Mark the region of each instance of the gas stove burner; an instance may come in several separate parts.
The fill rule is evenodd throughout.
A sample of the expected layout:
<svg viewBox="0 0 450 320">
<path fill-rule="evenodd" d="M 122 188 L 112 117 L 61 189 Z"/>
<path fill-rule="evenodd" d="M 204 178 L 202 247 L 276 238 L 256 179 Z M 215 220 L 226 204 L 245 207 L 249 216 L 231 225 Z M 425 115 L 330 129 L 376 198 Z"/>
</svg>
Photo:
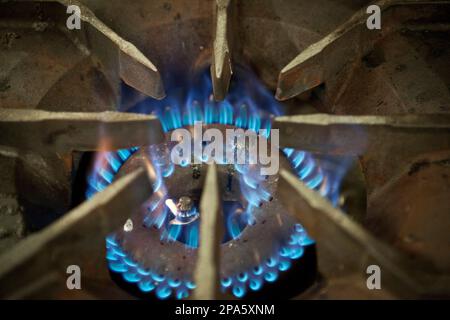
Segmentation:
<svg viewBox="0 0 450 320">
<path fill-rule="evenodd" d="M 279 300 L 284 299 L 446 299 L 450 297 L 449 227 L 450 223 L 450 41 L 450 0 L 430 1 L 405 0 L 237 1 L 226 0 L 136 1 L 0 0 L 0 298 L 5 299 L 209 299 Z M 236 164 L 220 158 L 223 149 L 237 154 L 256 149 L 258 164 Z M 227 130 L 240 134 L 236 141 L 228 141 Z M 184 137 L 194 140 L 191 149 L 183 149 Z M 197 127 L 201 132 L 200 144 L 195 140 Z M 279 168 L 268 174 L 264 169 Z"/>
<path fill-rule="evenodd" d="M 130 217 L 133 226 L 132 230 L 119 230 L 107 238 L 107 258 L 110 270 L 121 275 L 125 281 L 136 284 L 143 293 L 154 291 L 158 299 L 172 298 L 185 299 L 195 287 L 193 275 L 199 242 L 199 223 L 202 213 L 199 207 L 199 201 L 206 173 L 208 159 L 201 158 L 198 164 L 181 163 L 176 166 L 169 157 L 174 144 L 170 139 L 171 132 L 178 128 L 192 129 L 194 123 L 200 121 L 205 128 L 213 128 L 224 131 L 228 128 L 248 129 L 260 134 L 257 139 L 271 139 L 271 116 L 281 114 L 281 108 L 256 82 L 251 83 L 257 90 L 245 92 L 246 86 L 234 83 L 227 99 L 219 103 L 214 102 L 210 95 L 209 79 L 206 78 L 201 91 L 196 86 L 188 92 L 186 103 L 182 104 L 171 97 L 166 102 L 149 105 L 139 105 L 138 109 L 158 114 L 166 135 L 166 141 L 162 144 L 98 154 L 93 171 L 89 178 L 86 196 L 89 198 L 109 185 L 117 178 L 130 172 L 143 165 L 147 166 L 154 175 L 154 193 L 140 212 Z M 248 291 L 258 291 L 267 283 L 274 283 L 281 273 L 290 269 L 293 261 L 301 258 L 306 247 L 315 243 L 308 236 L 302 226 L 293 219 L 274 196 L 278 182 L 278 175 L 261 175 L 258 166 L 252 165 L 218 163 L 218 170 L 222 199 L 224 234 L 221 250 L 221 288 L 242 299 Z M 320 161 L 307 152 L 285 148 L 280 151 L 280 167 L 289 168 L 310 188 L 319 191 L 321 195 L 336 203 L 338 198 L 339 180 L 336 174 L 322 168 Z"/>
</svg>

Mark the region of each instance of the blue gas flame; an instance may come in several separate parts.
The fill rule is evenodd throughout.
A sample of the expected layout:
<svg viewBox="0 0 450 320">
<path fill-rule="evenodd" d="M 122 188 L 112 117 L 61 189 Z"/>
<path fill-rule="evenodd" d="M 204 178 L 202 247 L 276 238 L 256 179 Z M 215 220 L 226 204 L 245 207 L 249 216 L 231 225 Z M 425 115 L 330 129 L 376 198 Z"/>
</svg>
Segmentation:
<svg viewBox="0 0 450 320">
<path fill-rule="evenodd" d="M 211 82 L 207 74 L 196 79 L 185 96 L 176 90 L 163 101 L 145 100 L 130 111 L 157 114 L 165 132 L 186 126 L 194 125 L 198 121 L 208 124 L 225 124 L 258 132 L 262 128 L 267 139 L 270 135 L 272 117 L 283 114 L 281 106 L 276 102 L 271 94 L 262 87 L 251 73 L 244 71 L 245 81 L 233 85 L 226 100 L 222 102 L 214 102 L 211 95 L 212 91 Z M 314 243 L 300 224 L 295 224 L 288 241 L 268 259 L 251 270 L 244 270 L 238 274 L 221 279 L 222 291 L 229 291 L 238 298 L 242 298 L 247 292 L 260 290 L 266 282 L 275 282 L 280 273 L 286 271 L 291 267 L 292 261 L 301 258 L 305 247 Z M 125 281 L 136 284 L 142 292 L 154 292 L 159 299 L 173 298 L 180 299 L 186 298 L 195 287 L 192 279 L 173 279 L 141 267 L 139 263 L 123 250 L 115 237 L 111 235 L 106 239 L 107 255 L 110 270 L 122 274 Z M 250 174 L 247 166 L 235 165 L 235 170 L 239 172 L 241 191 L 248 203 L 247 208 L 235 208 L 226 210 L 225 219 L 228 240 L 237 238 L 245 227 L 253 223 L 253 209 L 258 207 L 263 203 L 271 200 L 272 195 L 259 184 L 260 176 Z M 336 205 L 339 194 L 339 186 L 343 173 L 338 173 L 323 169 L 312 155 L 304 151 L 285 148 L 283 152 L 300 179 L 310 188 L 316 190 Z M 182 225 L 168 225 L 169 211 L 162 198 L 148 204 L 148 215 L 143 224 L 149 226 L 154 226 L 161 230 L 161 241 L 180 241 L 190 248 L 197 248 L 199 239 L 198 222 Z M 87 198 L 91 198 L 96 193 L 101 191 L 113 182 L 115 176 L 122 166 L 139 149 L 138 147 L 112 152 L 104 152 L 97 155 L 97 163 L 92 173 L 88 178 Z M 158 174 L 154 187 L 155 191 L 164 187 L 164 178 L 170 177 L 176 169 L 172 162 L 156 163 Z M 245 210 L 246 221 L 236 220 L 234 210 Z"/>
</svg>

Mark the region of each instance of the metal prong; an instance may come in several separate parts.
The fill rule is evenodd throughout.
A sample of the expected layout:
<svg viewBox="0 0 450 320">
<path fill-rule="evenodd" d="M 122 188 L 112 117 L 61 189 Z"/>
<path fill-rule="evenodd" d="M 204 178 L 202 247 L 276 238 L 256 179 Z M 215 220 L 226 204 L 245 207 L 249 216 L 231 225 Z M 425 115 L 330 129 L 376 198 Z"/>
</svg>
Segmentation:
<svg viewBox="0 0 450 320">
<path fill-rule="evenodd" d="M 347 269 L 358 274 L 365 274 L 368 266 L 372 264 L 378 265 L 383 273 L 383 284 L 389 291 L 399 294 L 403 297 L 416 297 L 426 292 L 426 285 L 429 280 L 422 270 L 431 270 L 419 261 L 411 261 L 400 252 L 376 239 L 362 227 L 350 219 L 346 214 L 335 207 L 318 193 L 308 188 L 294 175 L 283 169 L 280 174 L 280 181 L 278 191 L 280 199 L 288 211 L 303 225 L 310 236 L 314 238 L 317 244 L 319 268 L 322 272 L 329 276 L 336 273 L 336 266 Z"/>
<path fill-rule="evenodd" d="M 115 112 L 87 113 L 52 112 L 36 110 L 0 109 L 0 146 L 9 147 L 40 152 L 59 152 L 104 150 L 114 150 L 136 146 L 149 145 L 161 142 L 165 137 L 159 120 L 154 116 Z"/>
<path fill-rule="evenodd" d="M 45 0 L 48 1 L 56 1 L 65 6 L 76 5 L 80 8 L 80 16 L 81 20 L 87 23 L 91 26 L 98 32 L 108 39 L 119 51 L 119 69 L 120 77 L 129 85 L 147 95 L 157 99 L 164 99 L 165 93 L 161 77 L 158 70 L 155 66 L 141 51 L 137 49 L 135 45 L 122 38 L 110 28 L 97 18 L 93 12 L 86 6 L 76 0 Z"/>
<path fill-rule="evenodd" d="M 220 294 L 220 245 L 224 233 L 222 221 L 222 212 L 221 199 L 219 193 L 219 185 L 217 173 L 217 166 L 213 164 L 209 165 L 201 199 L 200 208 L 201 213 L 200 218 L 200 243 L 197 262 L 194 276 L 197 286 L 194 292 L 194 299 L 207 300 L 218 299 Z"/>
<path fill-rule="evenodd" d="M 211 76 L 212 80 L 214 97 L 216 101 L 222 101 L 225 97 L 228 91 L 230 81 L 232 73 L 231 56 L 229 48 L 228 25 L 228 8 L 231 0 L 216 0 L 215 8 L 216 12 L 216 26 L 214 44 L 211 71 Z"/>
<path fill-rule="evenodd" d="M 144 202 L 152 195 L 152 185 L 147 171 L 142 168 L 121 178 L 86 202 L 74 209 L 42 231 L 28 236 L 0 258 L 0 296 L 5 298 L 12 297 L 18 298 L 16 292 L 26 292 L 25 287 L 43 275 L 53 270 L 64 275 L 69 265 L 79 265 L 85 277 L 107 273 L 107 267 L 103 268 L 103 258 L 105 237 L 125 222 L 133 212 L 137 211 Z M 63 283 L 59 283 L 60 288 L 65 286 L 65 276 Z M 40 293 L 43 298 L 44 293 Z"/>
<path fill-rule="evenodd" d="M 280 100 L 286 100 L 318 86 L 326 81 L 330 81 L 338 75 L 344 78 L 351 73 L 356 62 L 372 50 L 375 44 L 389 33 L 397 31 L 400 27 L 404 27 L 404 22 L 419 21 L 429 18 L 429 10 L 424 10 L 425 6 L 430 9 L 434 6 L 447 4 L 441 1 L 399 0 L 381 0 L 375 3 L 382 10 L 383 24 L 381 29 L 370 30 L 366 25 L 368 15 L 365 7 L 359 11 L 338 28 L 317 42 L 312 44 L 302 52 L 280 71 L 276 94 L 276 98 Z M 414 4 L 417 8 L 413 14 L 401 14 L 400 10 L 410 10 Z M 342 81 L 336 80 L 329 87 L 342 85 Z M 326 90 L 333 90 L 331 87 Z"/>
<path fill-rule="evenodd" d="M 325 114 L 315 114 L 311 115 L 282 116 L 274 118 L 273 127 L 279 130 L 281 146 L 316 152 L 349 155 L 360 155 L 382 143 L 387 140 L 400 144 L 404 147 L 408 144 L 414 144 L 414 150 L 420 148 L 423 152 L 450 148 L 450 116 L 444 114 L 440 115 L 410 115 L 388 116 L 337 116 Z M 434 143 L 425 142 L 427 139 Z"/>
</svg>

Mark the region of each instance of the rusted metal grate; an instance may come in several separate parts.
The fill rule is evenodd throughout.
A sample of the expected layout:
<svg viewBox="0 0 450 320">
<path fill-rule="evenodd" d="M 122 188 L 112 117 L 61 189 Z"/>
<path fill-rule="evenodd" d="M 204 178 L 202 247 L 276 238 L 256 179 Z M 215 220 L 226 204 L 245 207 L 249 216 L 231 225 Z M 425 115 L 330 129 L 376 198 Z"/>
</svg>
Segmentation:
<svg viewBox="0 0 450 320">
<path fill-rule="evenodd" d="M 71 263 L 71 257 L 76 256 L 93 262 L 87 269 L 93 279 L 101 272 L 105 273 L 106 267 L 96 265 L 104 256 L 103 240 L 105 236 L 125 221 L 130 211 L 136 210 L 151 194 L 151 181 L 145 167 L 120 179 L 89 201 L 72 210 L 48 228 L 28 237 L 0 258 L 0 296 L 8 298 L 21 298 L 46 292 L 53 297 L 64 297 L 60 279 L 64 276 L 63 266 Z M 386 288 L 396 297 L 440 296 L 449 294 L 450 282 L 449 276 L 421 262 L 414 262 L 398 249 L 378 239 L 365 229 L 289 173 L 282 170 L 278 195 L 287 209 L 301 223 L 317 242 L 319 269 L 324 276 L 333 276 L 331 265 L 352 270 L 352 275 L 363 277 L 368 262 L 380 265 L 386 274 Z M 369 152 L 374 152 L 387 140 L 393 141 L 393 149 L 412 148 L 419 154 L 450 149 L 450 118 L 448 114 L 434 115 L 338 116 L 326 114 L 279 116 L 272 123 L 280 132 L 281 145 L 319 153 L 361 156 Z M 150 145 L 162 140 L 163 132 L 156 117 L 117 112 L 95 113 L 50 112 L 12 109 L 0 109 L 0 145 L 14 150 L 50 153 L 62 153 L 98 150 L 97 140 L 106 139 L 110 142 L 101 150 L 115 150 L 128 147 Z M 372 50 L 377 42 L 403 28 L 417 28 L 422 24 L 432 24 L 433 12 L 450 6 L 450 1 L 408 1 L 386 0 L 378 2 L 386 17 L 386 26 L 380 32 L 365 29 L 365 11 L 358 12 L 340 27 L 302 52 L 280 72 L 276 98 L 285 100 L 327 83 L 327 95 L 339 94 L 340 90 L 336 75 L 346 78 L 352 71 L 351 65 L 360 63 L 361 59 Z M 61 5 L 77 4 L 82 7 L 83 18 L 93 39 L 102 35 L 111 47 L 118 52 L 117 74 L 128 84 L 146 95 L 159 99 L 164 98 L 164 90 L 158 70 L 135 46 L 120 37 L 102 22 L 85 6 L 77 2 L 60 0 Z M 220 206 L 219 190 L 215 166 L 210 166 L 202 195 L 202 209 L 216 213 L 201 219 L 201 239 L 210 239 L 207 243 L 201 240 L 195 278 L 200 279 L 195 298 L 208 299 L 220 299 L 219 286 Z M 232 53 L 229 34 L 233 29 L 229 15 L 235 4 L 233 0 L 217 0 L 214 7 L 215 27 L 211 71 L 215 100 L 221 100 L 226 96 L 232 73 Z M 87 291 L 95 298 L 100 289 L 94 286 Z"/>
</svg>

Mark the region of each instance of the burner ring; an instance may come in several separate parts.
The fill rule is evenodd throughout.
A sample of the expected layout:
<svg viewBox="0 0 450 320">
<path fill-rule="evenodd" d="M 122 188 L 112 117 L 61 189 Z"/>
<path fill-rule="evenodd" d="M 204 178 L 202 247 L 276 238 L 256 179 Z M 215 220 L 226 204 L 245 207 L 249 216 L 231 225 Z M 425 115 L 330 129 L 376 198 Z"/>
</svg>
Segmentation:
<svg viewBox="0 0 450 320">
<path fill-rule="evenodd" d="M 240 202 L 243 208 L 249 208 L 248 224 L 257 223 L 235 233 L 231 240 L 222 245 L 221 286 L 223 291 L 231 291 L 235 297 L 242 298 L 247 292 L 260 290 L 264 283 L 275 282 L 281 273 L 289 269 L 293 262 L 303 256 L 304 247 L 313 243 L 302 227 L 298 224 L 280 207 L 276 206 L 278 201 L 271 196 L 277 188 L 269 189 L 262 188 L 249 177 L 245 168 L 235 165 L 233 169 L 243 176 L 239 181 L 239 188 L 232 188 L 231 192 L 223 200 Z M 145 216 L 134 217 L 134 231 L 125 235 L 122 230 L 107 239 L 109 267 L 113 271 L 120 274 L 128 282 L 135 283 L 144 292 L 155 291 L 157 297 L 162 299 L 173 297 L 181 299 L 187 297 L 195 287 L 192 281 L 192 273 L 195 255 L 196 242 L 171 241 L 171 231 L 165 234 L 161 242 L 160 232 L 153 232 L 154 236 L 153 246 L 141 246 L 149 241 L 144 235 L 149 233 L 148 225 L 156 225 L 158 230 L 163 224 L 166 218 L 145 220 Z M 180 104 L 183 98 L 176 95 L 171 96 L 163 103 L 156 102 L 153 112 L 157 114 L 166 133 L 179 128 L 186 129 L 201 121 L 204 125 L 224 128 L 228 126 L 255 132 L 266 138 L 271 138 L 271 115 L 280 113 L 275 101 L 269 99 L 269 94 L 256 90 L 260 97 L 252 96 L 252 88 L 244 87 L 250 90 L 242 94 L 238 91 L 230 94 L 226 101 L 215 103 L 210 95 L 203 95 L 210 90 L 207 80 L 204 85 L 196 86 L 188 92 L 185 104 Z M 310 188 L 316 190 L 335 204 L 338 196 L 340 177 L 321 168 L 322 164 L 306 152 L 285 148 L 278 152 L 286 157 L 280 157 L 283 167 L 291 169 Z M 155 194 L 164 193 L 165 181 L 180 175 L 191 176 L 187 181 L 200 181 L 205 174 L 201 165 L 188 166 L 188 160 L 175 166 L 173 162 L 167 160 L 169 153 L 165 145 L 149 146 L 151 156 L 149 162 L 157 178 L 154 186 Z M 89 179 L 88 197 L 104 188 L 118 176 L 123 165 L 130 159 L 138 159 L 139 151 L 142 155 L 144 147 L 99 154 L 94 172 Z M 185 185 L 176 180 L 174 184 L 169 186 L 171 190 L 171 200 L 176 201 L 183 196 L 188 196 L 194 199 L 199 198 L 199 192 L 188 193 Z M 164 247 L 168 250 L 156 250 L 161 254 L 147 260 L 155 246 Z M 161 203 L 148 202 L 147 206 L 154 210 L 161 210 Z M 269 215 L 269 219 L 259 219 L 272 210 L 277 213 Z M 197 188 L 190 188 L 191 191 L 201 190 L 204 184 L 198 184 Z M 252 252 L 249 242 L 261 249 Z M 152 112 L 149 105 L 144 105 L 145 112 Z M 220 185 L 221 190 L 227 190 L 227 185 Z M 274 237 L 264 237 L 272 233 Z M 250 249 L 240 254 L 246 247 Z M 262 231 L 250 234 L 257 229 Z M 219 163 L 218 167 L 227 167 Z M 275 240 L 266 242 L 267 238 Z"/>
<path fill-rule="evenodd" d="M 255 291 L 260 289 L 264 282 L 274 282 L 280 273 L 290 268 L 291 261 L 300 258 L 303 253 L 303 246 L 311 243 L 304 230 L 286 213 L 276 199 L 267 202 L 262 206 L 253 208 L 254 225 L 246 228 L 234 239 L 222 244 L 221 255 L 221 283 L 224 290 L 230 288 L 235 296 L 242 297 L 248 289 Z M 121 273 L 127 282 L 136 282 L 141 290 L 145 292 L 155 289 L 158 297 L 163 299 L 173 295 L 177 298 L 185 298 L 195 286 L 191 281 L 197 256 L 195 248 L 187 248 L 182 242 L 161 240 L 161 233 L 149 228 L 145 224 L 145 211 L 132 216 L 134 227 L 132 232 L 118 231 L 115 236 L 108 239 L 108 258 L 111 270 Z M 183 181 L 183 176 L 196 177 L 189 180 L 197 182 L 191 189 L 199 190 L 203 184 L 202 177 L 206 173 L 203 165 L 177 166 L 166 171 L 171 174 L 163 174 L 165 180 Z M 149 148 L 134 149 L 120 165 L 116 166 L 117 172 L 115 178 L 132 171 L 148 160 Z M 307 158 L 306 154 L 285 150 L 286 157 L 280 157 L 281 166 L 295 171 L 301 162 Z M 306 160 L 305 167 L 297 172 L 301 175 L 310 175 L 313 169 Z M 186 191 L 184 183 L 176 196 L 194 195 Z M 277 178 L 271 178 L 271 194 L 275 194 Z M 237 195 L 229 192 L 227 200 L 237 200 Z M 159 152 L 165 148 L 159 145 L 154 148 Z M 115 158 L 110 154 L 105 157 L 110 160 Z M 320 183 L 314 182 L 316 186 L 324 186 Z M 227 168 L 224 164 L 219 168 Z M 224 127 L 218 124 L 214 127 Z"/>
</svg>

